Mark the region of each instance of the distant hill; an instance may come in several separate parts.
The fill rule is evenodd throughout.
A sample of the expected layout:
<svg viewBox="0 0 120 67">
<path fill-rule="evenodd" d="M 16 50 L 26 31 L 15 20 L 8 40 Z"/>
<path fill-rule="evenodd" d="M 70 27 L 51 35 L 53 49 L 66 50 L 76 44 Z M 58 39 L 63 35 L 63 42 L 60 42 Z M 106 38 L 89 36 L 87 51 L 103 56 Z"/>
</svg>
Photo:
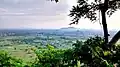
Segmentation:
<svg viewBox="0 0 120 67">
<path fill-rule="evenodd" d="M 101 36 L 103 36 L 103 31 L 102 30 L 88 29 L 82 29 L 71 27 L 64 27 L 66 28 L 54 29 L 5 29 L 7 30 L 3 29 L 3 31 L 1 28 L 0 32 L 0 36 L 6 35 L 9 36 L 32 36 L 30 35 L 34 36 L 38 35 L 51 36 L 55 35 L 58 36 L 75 36 L 76 37 L 81 36 L 82 38 L 82 36 L 86 37 L 98 35 Z M 114 36 L 113 35 L 117 32 L 115 30 L 111 30 L 110 32 L 109 30 L 110 36 L 110 38 Z"/>
<path fill-rule="evenodd" d="M 62 28 L 59 30 L 66 31 L 74 31 L 79 30 L 79 28 L 71 27 L 64 27 L 66 28 Z"/>
</svg>

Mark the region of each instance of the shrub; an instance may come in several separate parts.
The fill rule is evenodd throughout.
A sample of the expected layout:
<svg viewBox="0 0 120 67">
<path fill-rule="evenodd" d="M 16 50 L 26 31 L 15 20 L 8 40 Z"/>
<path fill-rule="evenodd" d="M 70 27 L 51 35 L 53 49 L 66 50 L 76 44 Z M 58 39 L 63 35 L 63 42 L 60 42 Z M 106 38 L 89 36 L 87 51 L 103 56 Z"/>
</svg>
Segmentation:
<svg viewBox="0 0 120 67">
<path fill-rule="evenodd" d="M 17 59 L 12 57 L 5 51 L 1 50 L 0 53 L 0 67 L 2 66 L 3 67 L 9 67 L 7 66 L 12 67 L 22 67 L 23 65 L 23 63 L 21 59 Z"/>
</svg>

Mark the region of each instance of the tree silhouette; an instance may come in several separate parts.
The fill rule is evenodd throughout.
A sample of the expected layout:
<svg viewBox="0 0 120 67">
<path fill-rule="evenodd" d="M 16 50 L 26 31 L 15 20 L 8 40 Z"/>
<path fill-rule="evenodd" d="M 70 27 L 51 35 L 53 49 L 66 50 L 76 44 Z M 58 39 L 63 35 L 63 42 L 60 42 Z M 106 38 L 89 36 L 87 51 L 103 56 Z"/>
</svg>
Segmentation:
<svg viewBox="0 0 120 67">
<path fill-rule="evenodd" d="M 106 19 L 106 15 L 109 15 L 109 17 L 116 11 L 118 10 L 116 9 L 120 9 L 120 2 L 117 0 L 104 0 L 104 2 L 101 1 L 103 0 L 94 0 L 94 1 L 89 3 L 89 1 L 87 0 L 78 0 L 77 5 L 78 6 L 73 6 L 72 10 L 70 11 L 70 15 L 68 16 L 73 17 L 73 21 L 72 19 L 73 22 L 70 24 L 76 24 L 80 21 L 78 20 L 83 17 L 86 18 L 90 19 L 91 21 L 95 21 L 100 18 L 97 16 L 99 14 L 97 13 L 98 11 L 101 12 L 102 20 L 103 30 L 104 32 L 105 44 L 108 44 L 108 35 L 109 37 L 108 31 Z M 117 39 L 113 37 L 115 41 L 116 40 L 120 38 L 117 38 Z M 113 43 L 113 38 L 112 41 Z"/>
<path fill-rule="evenodd" d="M 56 3 L 60 0 L 52 0 L 50 1 L 55 1 Z"/>
<path fill-rule="evenodd" d="M 91 2 L 88 0 L 78 0 L 77 3 L 77 4 L 75 7 L 74 5 L 71 11 L 70 9 L 70 13 L 69 16 L 74 18 L 73 19 L 72 22 L 73 20 L 73 22 L 69 24 L 78 24 L 79 23 L 79 19 L 83 17 L 83 18 L 87 18 L 91 20 L 92 21 L 97 21 L 99 19 L 98 14 L 100 12 L 101 12 L 102 20 L 103 31 L 104 33 L 105 44 L 109 44 L 110 47 L 111 45 L 116 43 L 120 37 L 119 34 L 120 36 L 120 31 L 117 32 L 117 33 L 109 43 L 108 39 L 108 35 L 109 37 L 108 31 L 106 19 L 106 15 L 110 16 L 109 17 L 119 9 L 120 9 L 120 0 L 94 0 Z M 54 1 L 58 2 L 58 0 L 57 1 L 55 0 Z"/>
</svg>

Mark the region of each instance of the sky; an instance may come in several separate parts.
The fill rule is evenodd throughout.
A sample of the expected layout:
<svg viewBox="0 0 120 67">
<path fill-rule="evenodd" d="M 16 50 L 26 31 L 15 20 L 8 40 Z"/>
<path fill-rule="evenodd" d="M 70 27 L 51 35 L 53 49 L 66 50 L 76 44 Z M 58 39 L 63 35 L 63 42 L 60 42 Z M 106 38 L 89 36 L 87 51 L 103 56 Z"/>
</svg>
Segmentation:
<svg viewBox="0 0 120 67">
<path fill-rule="evenodd" d="M 71 23 L 71 18 L 67 15 L 69 14 L 69 10 L 71 10 L 71 7 L 76 4 L 76 0 L 60 0 L 60 2 L 58 3 L 53 2 L 46 0 L 0 0 L 0 29 L 14 29 L 12 28 L 19 29 L 27 28 L 38 29 L 55 29 L 64 27 L 75 27 L 83 29 L 83 28 L 86 29 L 102 29 L 102 27 L 98 22 L 94 23 L 93 23 L 90 21 L 86 19 L 82 19 L 80 20 L 78 25 L 72 25 L 70 26 L 69 23 Z M 108 28 L 111 29 L 120 29 L 120 24 L 119 20 L 120 21 L 119 17 L 120 15 L 120 11 L 118 11 L 111 16 L 113 17 L 108 18 L 107 16 Z"/>
</svg>

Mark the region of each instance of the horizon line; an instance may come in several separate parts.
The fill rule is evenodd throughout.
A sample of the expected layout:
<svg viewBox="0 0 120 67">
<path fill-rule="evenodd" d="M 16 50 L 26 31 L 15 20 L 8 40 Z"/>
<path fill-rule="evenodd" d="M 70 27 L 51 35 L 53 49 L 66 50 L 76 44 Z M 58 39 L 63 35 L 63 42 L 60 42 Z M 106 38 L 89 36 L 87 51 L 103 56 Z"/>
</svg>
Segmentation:
<svg viewBox="0 0 120 67">
<path fill-rule="evenodd" d="M 70 27 L 63 27 L 61 28 L 0 28 L 0 30 L 56 30 L 64 28 L 72 28 Z M 80 30 L 84 30 L 82 29 L 87 30 L 101 30 L 103 29 L 99 29 L 89 28 L 90 29 L 86 28 L 82 28 L 72 27 L 77 29 Z M 114 30 L 116 31 L 118 29 L 109 29 L 109 31 Z"/>
</svg>

